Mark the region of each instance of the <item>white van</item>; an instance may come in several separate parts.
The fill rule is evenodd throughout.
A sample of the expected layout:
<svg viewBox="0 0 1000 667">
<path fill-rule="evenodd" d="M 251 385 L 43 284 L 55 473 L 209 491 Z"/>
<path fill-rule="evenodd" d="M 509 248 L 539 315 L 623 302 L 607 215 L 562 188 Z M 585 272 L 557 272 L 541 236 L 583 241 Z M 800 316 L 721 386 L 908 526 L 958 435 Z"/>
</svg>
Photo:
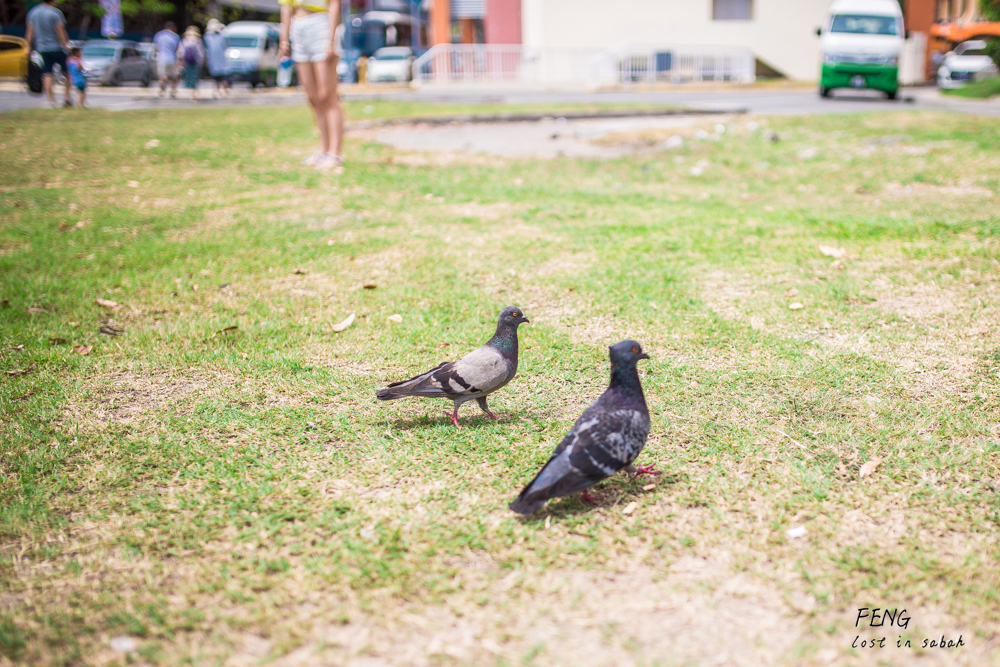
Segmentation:
<svg viewBox="0 0 1000 667">
<path fill-rule="evenodd" d="M 899 88 L 899 62 L 905 39 L 903 16 L 898 0 L 834 0 L 828 12 L 824 25 L 818 32 L 821 37 L 822 63 L 819 92 L 821 96 L 828 97 L 831 90 L 838 88 L 869 88 L 885 92 L 890 99 L 896 99 Z"/>
<path fill-rule="evenodd" d="M 225 53 L 231 80 L 246 80 L 254 87 L 261 83 L 267 87 L 274 87 L 277 78 L 279 31 L 278 24 L 259 21 L 236 21 L 226 26 L 221 33 L 225 40 L 226 48 Z"/>
</svg>

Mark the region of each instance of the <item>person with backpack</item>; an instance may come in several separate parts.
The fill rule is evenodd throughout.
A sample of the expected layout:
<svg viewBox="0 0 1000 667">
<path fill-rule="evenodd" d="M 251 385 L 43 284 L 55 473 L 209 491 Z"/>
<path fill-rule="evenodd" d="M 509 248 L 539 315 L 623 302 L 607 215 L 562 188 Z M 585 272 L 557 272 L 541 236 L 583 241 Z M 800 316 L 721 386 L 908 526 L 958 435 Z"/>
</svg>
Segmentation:
<svg viewBox="0 0 1000 667">
<path fill-rule="evenodd" d="M 184 86 L 191 90 L 191 99 L 195 102 L 198 98 L 198 85 L 200 78 L 202 65 L 205 59 L 205 52 L 199 29 L 192 25 L 187 28 L 177 50 L 178 61 L 183 65 L 183 72 Z"/>
<path fill-rule="evenodd" d="M 55 7 L 55 0 L 45 0 L 28 11 L 26 20 L 27 24 L 25 38 L 29 45 L 32 44 L 43 60 L 43 88 L 52 108 L 57 108 L 53 87 L 53 70 L 56 65 L 60 67 L 65 79 L 64 107 L 72 107 L 70 87 L 71 83 L 67 71 L 67 52 L 70 46 L 65 26 L 66 22 L 63 13 Z"/>
</svg>

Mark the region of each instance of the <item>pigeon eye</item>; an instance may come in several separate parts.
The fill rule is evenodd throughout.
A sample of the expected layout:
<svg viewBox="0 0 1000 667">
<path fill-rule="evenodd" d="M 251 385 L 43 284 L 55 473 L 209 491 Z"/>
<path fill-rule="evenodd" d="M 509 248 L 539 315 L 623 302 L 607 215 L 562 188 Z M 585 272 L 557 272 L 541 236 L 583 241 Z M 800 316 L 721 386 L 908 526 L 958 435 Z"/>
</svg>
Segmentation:
<svg viewBox="0 0 1000 667">
<path fill-rule="evenodd" d="M 515 311 L 512 315 L 514 317 L 519 317 L 520 315 L 519 313 Z"/>
<path fill-rule="evenodd" d="M 634 346 L 631 348 L 631 352 L 633 353 L 637 353 L 639 352 L 639 348 Z"/>
</svg>

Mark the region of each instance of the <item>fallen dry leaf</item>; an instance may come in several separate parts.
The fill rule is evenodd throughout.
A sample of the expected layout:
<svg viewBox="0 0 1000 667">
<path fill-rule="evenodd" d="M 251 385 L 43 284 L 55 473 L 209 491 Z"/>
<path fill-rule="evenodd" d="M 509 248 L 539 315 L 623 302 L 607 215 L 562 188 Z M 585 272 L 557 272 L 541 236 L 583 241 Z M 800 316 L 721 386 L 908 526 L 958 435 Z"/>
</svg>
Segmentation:
<svg viewBox="0 0 1000 667">
<path fill-rule="evenodd" d="M 157 139 L 151 139 L 145 143 L 145 148 L 149 149 L 157 147 L 160 145 L 160 141 Z"/>
<path fill-rule="evenodd" d="M 339 323 L 332 326 L 333 332 L 339 332 L 344 330 L 353 324 L 355 320 L 356 316 L 354 312 L 345 319 Z"/>
<path fill-rule="evenodd" d="M 39 307 L 35 306 L 31 306 L 27 308 L 27 312 L 33 314 L 38 313 L 42 313 L 46 312 L 44 308 Z"/>
<path fill-rule="evenodd" d="M 376 289 L 378 284 L 374 283 L 366 283 L 362 285 L 364 289 L 369 290 Z"/>
<path fill-rule="evenodd" d="M 65 338 L 59 337 L 49 337 L 48 340 L 50 344 L 59 345 L 63 345 L 68 342 Z"/>
<path fill-rule="evenodd" d="M 656 484 L 650 484 L 644 485 L 642 488 L 643 491 L 650 491 L 656 488 Z"/>
<path fill-rule="evenodd" d="M 239 329 L 238 325 L 230 325 L 219 330 L 212 334 L 212 337 L 229 332 Z"/>
<path fill-rule="evenodd" d="M 799 302 L 794 302 L 788 305 L 789 309 L 793 310 L 797 310 L 802 309 L 804 308 L 803 304 Z"/>
<path fill-rule="evenodd" d="M 545 529 L 549 529 L 551 525 L 551 522 L 552 516 L 550 515 L 546 517 L 545 523 L 544 525 Z"/>
<path fill-rule="evenodd" d="M 95 304 L 108 309 L 115 310 L 122 306 L 117 302 L 105 299 L 98 298 L 94 300 Z"/>
<path fill-rule="evenodd" d="M 394 314 L 387 318 L 389 322 L 400 323 L 404 320 L 400 314 Z"/>
<path fill-rule="evenodd" d="M 76 353 L 82 355 L 86 355 L 90 353 L 93 348 L 93 345 L 78 345 L 73 348 Z"/>
<path fill-rule="evenodd" d="M 99 328 L 99 333 L 110 336 L 118 336 L 123 335 L 124 331 L 109 325 L 105 325 Z"/>
<path fill-rule="evenodd" d="M 0 300 L 0 307 L 4 308 L 8 308 L 10 305 L 10 301 L 7 299 L 4 299 Z"/>
<path fill-rule="evenodd" d="M 838 270 L 842 270 L 846 267 L 845 266 L 841 260 L 837 259 L 838 260 L 834 260 L 830 265 L 830 269 L 831 268 Z"/>
<path fill-rule="evenodd" d="M 307 271 L 303 269 L 299 268 L 296 268 L 293 272 L 294 275 L 306 275 Z"/>
<path fill-rule="evenodd" d="M 830 246 L 820 245 L 819 249 L 822 254 L 826 256 L 836 258 L 838 259 L 843 257 L 846 253 L 845 249 Z"/>
<path fill-rule="evenodd" d="M 799 290 L 795 288 L 791 288 L 785 291 L 785 296 L 788 297 L 793 297 L 799 294 Z"/>
<path fill-rule="evenodd" d="M 131 188 L 138 188 L 140 184 L 139 185 L 139 181 L 131 180 L 127 182 L 127 186 Z"/>
<path fill-rule="evenodd" d="M 623 510 L 623 514 L 628 515 L 632 514 L 637 507 L 637 503 L 635 501 L 631 501 Z"/>
<path fill-rule="evenodd" d="M 450 346 L 450 344 L 448 343 L 442 343 L 437 346 L 436 345 L 436 349 L 443 349 Z"/>
<path fill-rule="evenodd" d="M 860 479 L 866 477 L 873 473 L 881 462 L 881 457 L 875 457 L 868 461 L 861 466 L 859 472 Z"/>
<path fill-rule="evenodd" d="M 24 369 L 13 369 L 5 372 L 9 376 L 15 376 L 24 375 L 30 373 L 34 369 L 36 364 L 32 363 L 30 366 Z"/>
<path fill-rule="evenodd" d="M 79 322 L 71 321 L 67 323 L 69 327 L 74 327 L 74 328 L 79 326 Z"/>
</svg>

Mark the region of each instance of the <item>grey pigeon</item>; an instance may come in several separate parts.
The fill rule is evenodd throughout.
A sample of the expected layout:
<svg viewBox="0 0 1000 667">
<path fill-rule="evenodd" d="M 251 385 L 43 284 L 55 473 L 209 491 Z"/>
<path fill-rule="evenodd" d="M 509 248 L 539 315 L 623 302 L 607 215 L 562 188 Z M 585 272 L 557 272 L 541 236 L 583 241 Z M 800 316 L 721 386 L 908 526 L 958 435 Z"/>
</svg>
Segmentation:
<svg viewBox="0 0 1000 667">
<path fill-rule="evenodd" d="M 611 376 L 609 388 L 587 408 L 558 446 L 542 469 L 509 506 L 515 512 L 528 515 L 540 509 L 548 500 L 582 491 L 584 500 L 594 502 L 587 492 L 590 487 L 624 469 L 635 477 L 641 474 L 661 474 L 651 466 L 632 466 L 646 442 L 650 426 L 650 420 L 636 366 L 638 361 L 650 358 L 636 341 L 625 340 L 610 347 Z"/>
<path fill-rule="evenodd" d="M 393 400 L 410 396 L 451 399 L 455 406 L 450 415 L 453 424 L 458 427 L 458 410 L 464 402 L 475 399 L 482 410 L 492 419 L 498 418 L 487 406 L 487 396 L 503 387 L 513 379 L 517 371 L 518 357 L 518 325 L 529 322 L 518 307 L 508 306 L 501 311 L 495 333 L 486 344 L 457 361 L 444 363 L 426 372 L 407 380 L 391 384 L 375 393 L 379 400 Z"/>
</svg>

